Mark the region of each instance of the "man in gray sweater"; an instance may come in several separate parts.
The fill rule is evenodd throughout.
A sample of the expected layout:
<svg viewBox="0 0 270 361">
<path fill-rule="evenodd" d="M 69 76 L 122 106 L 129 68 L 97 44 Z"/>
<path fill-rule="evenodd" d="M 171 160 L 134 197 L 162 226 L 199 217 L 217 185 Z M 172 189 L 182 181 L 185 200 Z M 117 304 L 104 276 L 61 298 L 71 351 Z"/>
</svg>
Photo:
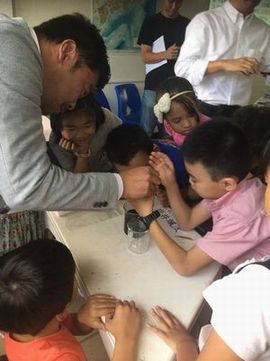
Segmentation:
<svg viewBox="0 0 270 361">
<path fill-rule="evenodd" d="M 158 179 L 149 167 L 138 168 L 118 174 L 98 173 L 73 174 L 51 164 L 46 152 L 46 144 L 44 139 L 41 118 L 41 114 L 58 113 L 73 108 L 78 100 L 96 87 L 101 88 L 109 81 L 110 69 L 105 45 L 96 27 L 80 14 L 59 16 L 31 29 L 20 17 L 12 19 L 4 15 L 0 15 L 0 154 L 0 213 L 9 208 L 16 209 L 36 209 L 53 210 L 107 208 L 114 207 L 120 197 L 137 198 L 148 195 L 151 191 L 153 183 L 159 183 Z"/>
</svg>

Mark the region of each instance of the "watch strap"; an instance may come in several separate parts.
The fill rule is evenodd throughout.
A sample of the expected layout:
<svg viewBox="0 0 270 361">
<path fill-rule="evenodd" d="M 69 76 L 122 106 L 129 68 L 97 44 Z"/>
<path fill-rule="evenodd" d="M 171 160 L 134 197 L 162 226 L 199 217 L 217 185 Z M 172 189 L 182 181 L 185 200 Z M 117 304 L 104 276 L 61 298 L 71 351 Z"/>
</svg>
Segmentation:
<svg viewBox="0 0 270 361">
<path fill-rule="evenodd" d="M 148 229 L 151 223 L 159 217 L 161 213 L 160 212 L 159 210 L 156 210 L 154 211 L 148 215 L 144 217 L 141 217 L 141 219 L 147 228 Z"/>
</svg>

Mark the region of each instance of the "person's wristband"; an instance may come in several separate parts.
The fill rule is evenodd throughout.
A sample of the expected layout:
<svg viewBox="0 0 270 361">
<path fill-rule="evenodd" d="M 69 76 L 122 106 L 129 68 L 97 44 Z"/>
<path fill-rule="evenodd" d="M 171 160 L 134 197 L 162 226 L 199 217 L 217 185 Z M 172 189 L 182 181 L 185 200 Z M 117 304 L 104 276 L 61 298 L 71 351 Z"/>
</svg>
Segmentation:
<svg viewBox="0 0 270 361">
<path fill-rule="evenodd" d="M 73 153 L 77 156 L 75 157 L 82 158 L 89 158 L 91 155 L 90 151 L 86 153 L 81 153 L 75 152 Z"/>
</svg>

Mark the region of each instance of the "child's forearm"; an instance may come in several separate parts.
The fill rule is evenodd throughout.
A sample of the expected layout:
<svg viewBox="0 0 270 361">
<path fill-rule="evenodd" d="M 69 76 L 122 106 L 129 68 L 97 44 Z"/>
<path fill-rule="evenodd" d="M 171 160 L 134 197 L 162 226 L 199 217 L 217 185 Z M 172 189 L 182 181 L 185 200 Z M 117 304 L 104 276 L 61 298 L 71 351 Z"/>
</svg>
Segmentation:
<svg viewBox="0 0 270 361">
<path fill-rule="evenodd" d="M 196 341 L 191 336 L 190 339 L 182 342 L 177 345 L 176 357 L 176 361 L 196 361 L 198 357 L 198 347 Z"/>
<path fill-rule="evenodd" d="M 176 272 L 182 275 L 186 275 L 186 270 L 189 265 L 187 263 L 187 252 L 172 239 L 166 233 L 162 228 L 157 221 L 153 221 L 150 225 L 149 229 L 151 237 L 155 242 L 161 251 L 167 259 Z"/>
<path fill-rule="evenodd" d="M 177 183 L 173 183 L 168 187 L 166 188 L 169 201 L 171 207 L 176 219 L 180 226 L 182 230 L 190 230 L 195 228 L 198 224 L 195 224 L 191 223 L 192 217 L 191 219 L 192 213 L 192 208 L 187 205 L 183 198 L 181 194 Z"/>
<path fill-rule="evenodd" d="M 85 324 L 81 322 L 80 321 L 79 317 L 79 313 L 71 313 L 73 314 L 69 314 L 68 320 L 64 322 L 66 326 L 72 334 L 77 336 L 81 335 L 85 335 L 88 334 L 93 331 L 93 328 L 92 328 Z"/>
<path fill-rule="evenodd" d="M 137 340 L 117 340 L 115 346 L 112 361 L 136 361 L 137 359 Z"/>
<path fill-rule="evenodd" d="M 75 163 L 75 165 L 73 171 L 75 173 L 80 173 L 89 172 L 90 168 L 89 160 L 90 156 L 90 154 L 88 157 L 86 153 L 83 158 L 81 154 L 81 156 L 77 156 Z"/>
</svg>

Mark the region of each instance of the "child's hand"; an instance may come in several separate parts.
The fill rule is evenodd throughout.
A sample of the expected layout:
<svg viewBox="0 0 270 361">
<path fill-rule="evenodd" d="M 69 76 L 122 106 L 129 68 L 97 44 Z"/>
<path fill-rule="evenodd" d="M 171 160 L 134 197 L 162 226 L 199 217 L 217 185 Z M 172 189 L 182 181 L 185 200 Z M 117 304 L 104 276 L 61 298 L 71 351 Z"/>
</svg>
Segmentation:
<svg viewBox="0 0 270 361">
<path fill-rule="evenodd" d="M 148 326 L 152 332 L 153 332 L 161 338 L 175 353 L 179 350 L 179 346 L 184 342 L 195 342 L 195 340 L 190 336 L 186 330 L 177 319 L 177 318 L 168 311 L 158 306 L 156 306 L 151 313 L 154 319 L 158 321 L 158 326 L 148 324 Z"/>
<path fill-rule="evenodd" d="M 115 297 L 109 295 L 101 294 L 95 294 L 97 295 L 90 296 L 85 304 L 80 309 L 77 316 L 78 322 L 84 326 L 92 328 L 103 329 L 105 328 L 103 321 L 101 319 L 102 316 L 112 316 L 114 313 L 116 305 L 118 301 Z"/>
<path fill-rule="evenodd" d="M 144 217 L 145 216 L 149 215 L 153 210 L 154 201 L 154 197 L 152 195 L 151 197 L 141 198 L 134 200 L 129 200 L 139 214 L 139 215 Z"/>
<path fill-rule="evenodd" d="M 59 146 L 65 149 L 65 150 L 74 151 L 74 147 L 75 147 L 74 143 L 70 140 L 68 140 L 62 137 L 59 142 Z"/>
<path fill-rule="evenodd" d="M 166 187 L 171 184 L 176 182 L 174 166 L 172 162 L 169 158 L 168 156 L 163 153 L 159 152 L 152 152 L 149 158 L 149 163 L 158 173 L 161 180 L 162 184 Z"/>
<path fill-rule="evenodd" d="M 140 327 L 140 315 L 139 311 L 136 307 L 134 302 L 123 301 L 118 303 L 115 309 L 115 312 L 113 318 L 109 320 L 106 320 L 105 325 L 107 331 L 108 331 L 115 337 L 116 341 L 124 341 L 122 342 L 131 341 L 137 341 L 139 333 Z"/>
<path fill-rule="evenodd" d="M 90 147 L 89 140 L 84 141 L 79 144 L 81 145 L 75 144 L 72 140 L 68 140 L 62 137 L 59 142 L 59 146 L 65 149 L 66 150 L 71 151 L 75 154 L 88 154 L 89 152 L 89 145 Z"/>
</svg>

